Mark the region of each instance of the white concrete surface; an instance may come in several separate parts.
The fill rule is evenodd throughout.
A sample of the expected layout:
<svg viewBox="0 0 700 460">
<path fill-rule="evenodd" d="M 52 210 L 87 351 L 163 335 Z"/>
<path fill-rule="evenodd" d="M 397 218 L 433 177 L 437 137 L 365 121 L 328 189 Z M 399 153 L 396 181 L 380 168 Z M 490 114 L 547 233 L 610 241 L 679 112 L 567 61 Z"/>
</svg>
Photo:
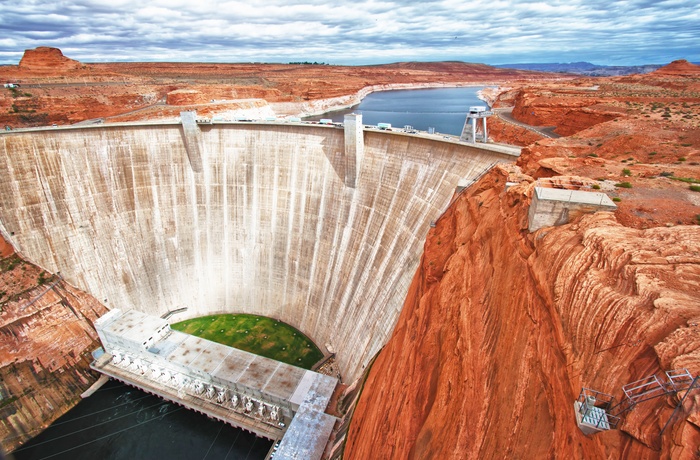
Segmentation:
<svg viewBox="0 0 700 460">
<path fill-rule="evenodd" d="M 544 227 L 563 225 L 573 220 L 583 214 L 605 211 L 613 212 L 618 208 L 605 193 L 540 187 L 535 187 L 532 201 L 528 213 L 528 230 L 532 232 Z"/>
<path fill-rule="evenodd" d="M 277 318 L 298 328 L 318 344 L 332 345 L 344 381 L 353 381 L 391 335 L 419 260 L 430 222 L 443 212 L 460 180 L 474 178 L 495 161 L 513 162 L 512 150 L 374 130 L 364 132 L 364 150 L 353 188 L 345 185 L 344 132 L 340 128 L 306 125 L 241 123 L 200 126 L 202 172 L 194 172 L 189 163 L 180 124 L 108 125 L 0 134 L 0 231 L 27 258 L 97 297 L 111 308 L 136 309 L 157 316 L 182 307 L 189 308 L 178 320 L 221 312 L 247 312 Z"/>
<path fill-rule="evenodd" d="M 292 436 L 295 444 L 306 445 L 302 436 L 308 436 L 324 447 L 328 437 L 327 433 L 324 441 L 317 439 L 318 434 L 312 435 L 317 420 L 326 418 L 324 412 L 336 387 L 337 379 L 171 329 L 165 320 L 134 310 L 125 311 L 114 309 L 94 322 L 105 352 L 91 364 L 92 368 L 170 400 L 272 439 L 280 439 L 300 408 L 306 407 L 306 415 L 297 423 L 299 434 Z M 246 408 L 246 401 L 251 403 L 250 409 Z"/>
</svg>

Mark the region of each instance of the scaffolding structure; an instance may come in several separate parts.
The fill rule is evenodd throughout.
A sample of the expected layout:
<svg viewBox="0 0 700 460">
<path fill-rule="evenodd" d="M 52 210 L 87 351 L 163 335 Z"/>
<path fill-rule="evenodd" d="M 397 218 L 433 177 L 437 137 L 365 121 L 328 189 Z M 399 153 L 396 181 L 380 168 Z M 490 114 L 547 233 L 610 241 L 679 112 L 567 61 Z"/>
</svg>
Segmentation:
<svg viewBox="0 0 700 460">
<path fill-rule="evenodd" d="M 627 384 L 622 387 L 623 396 L 619 402 L 615 405 L 613 396 L 608 394 L 587 388 L 583 388 L 574 404 L 578 426 L 586 435 L 617 428 L 623 415 L 635 408 L 638 404 L 665 396 L 678 394 L 684 391 L 686 392 L 680 399 L 673 413 L 662 430 L 660 434 L 665 430 L 682 406 L 687 396 L 691 391 L 700 387 L 700 376 L 693 377 L 687 369 L 678 369 L 665 372 L 665 379 L 660 377 L 655 374 Z"/>
</svg>

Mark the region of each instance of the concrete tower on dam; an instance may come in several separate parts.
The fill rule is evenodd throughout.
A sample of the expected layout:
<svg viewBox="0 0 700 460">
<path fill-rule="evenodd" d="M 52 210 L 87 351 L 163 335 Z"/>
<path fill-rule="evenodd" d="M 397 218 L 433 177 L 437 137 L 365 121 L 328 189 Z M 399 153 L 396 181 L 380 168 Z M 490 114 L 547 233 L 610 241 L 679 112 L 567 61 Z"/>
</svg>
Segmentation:
<svg viewBox="0 0 700 460">
<path fill-rule="evenodd" d="M 176 309 L 187 308 L 175 320 L 222 312 L 252 313 L 277 318 L 303 331 L 321 347 L 333 349 L 344 381 L 354 380 L 391 334 L 418 263 L 429 224 L 446 209 L 459 181 L 472 179 L 497 162 L 513 162 L 517 152 L 488 144 L 472 145 L 430 136 L 364 129 L 360 119 L 348 124 L 354 135 L 339 127 L 294 123 L 227 123 L 197 126 L 198 162 L 194 169 L 187 154 L 185 129 L 178 123 L 109 125 L 10 132 L 0 135 L 0 232 L 23 256 L 97 297 L 110 308 L 133 309 L 159 316 Z M 352 159 L 348 138 L 361 153 Z"/>
</svg>

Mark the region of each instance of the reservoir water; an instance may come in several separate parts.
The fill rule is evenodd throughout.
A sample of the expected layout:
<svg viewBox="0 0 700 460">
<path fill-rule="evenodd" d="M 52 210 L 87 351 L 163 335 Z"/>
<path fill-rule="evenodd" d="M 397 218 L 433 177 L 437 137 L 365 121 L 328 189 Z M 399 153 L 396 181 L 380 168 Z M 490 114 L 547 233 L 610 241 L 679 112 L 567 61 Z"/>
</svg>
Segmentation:
<svg viewBox="0 0 700 460">
<path fill-rule="evenodd" d="M 186 460 L 263 460 L 272 446 L 271 441 L 212 419 L 115 381 L 111 380 L 91 396 L 85 399 L 36 437 L 13 452 L 15 460 L 34 460 L 45 459 L 68 460 L 94 459 L 105 460 L 147 460 L 151 459 Z"/>
<path fill-rule="evenodd" d="M 457 135 L 461 134 L 467 113 L 470 106 L 488 106 L 485 102 L 480 100 L 477 96 L 477 92 L 485 87 L 460 87 L 458 88 L 439 88 L 412 90 L 398 90 L 375 92 L 370 94 L 363 99 L 360 104 L 347 109 L 325 113 L 321 115 L 305 118 L 310 121 L 317 121 L 321 119 L 331 119 L 335 122 L 342 122 L 344 115 L 353 112 L 362 114 L 364 124 L 373 125 L 380 123 L 389 123 L 394 127 L 402 128 L 406 125 L 410 125 L 419 130 L 426 131 L 432 126 L 436 132 Z"/>
</svg>

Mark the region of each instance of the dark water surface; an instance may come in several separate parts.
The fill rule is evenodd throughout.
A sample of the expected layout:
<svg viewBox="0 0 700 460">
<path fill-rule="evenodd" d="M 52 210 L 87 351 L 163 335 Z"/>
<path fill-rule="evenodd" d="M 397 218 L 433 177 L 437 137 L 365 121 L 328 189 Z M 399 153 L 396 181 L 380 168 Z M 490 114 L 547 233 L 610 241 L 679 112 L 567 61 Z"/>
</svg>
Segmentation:
<svg viewBox="0 0 700 460">
<path fill-rule="evenodd" d="M 344 115 L 353 112 L 362 114 L 364 124 L 373 125 L 380 123 L 391 123 L 392 127 L 402 128 L 406 125 L 410 125 L 419 130 L 426 131 L 432 126 L 438 132 L 447 134 L 460 135 L 470 106 L 488 106 L 485 102 L 478 99 L 477 92 L 485 87 L 462 87 L 460 88 L 437 88 L 429 89 L 384 91 L 372 93 L 365 97 L 360 104 L 351 108 L 327 113 L 317 116 L 305 118 L 307 120 L 331 119 L 335 122 L 342 122 Z"/>
<path fill-rule="evenodd" d="M 93 395 L 81 401 L 77 406 L 55 422 L 43 432 L 13 453 L 15 460 L 44 459 L 71 460 L 93 459 L 100 460 L 174 460 L 178 459 L 217 460 L 263 460 L 272 446 L 271 441 L 232 427 L 115 381 L 111 380 Z"/>
</svg>

